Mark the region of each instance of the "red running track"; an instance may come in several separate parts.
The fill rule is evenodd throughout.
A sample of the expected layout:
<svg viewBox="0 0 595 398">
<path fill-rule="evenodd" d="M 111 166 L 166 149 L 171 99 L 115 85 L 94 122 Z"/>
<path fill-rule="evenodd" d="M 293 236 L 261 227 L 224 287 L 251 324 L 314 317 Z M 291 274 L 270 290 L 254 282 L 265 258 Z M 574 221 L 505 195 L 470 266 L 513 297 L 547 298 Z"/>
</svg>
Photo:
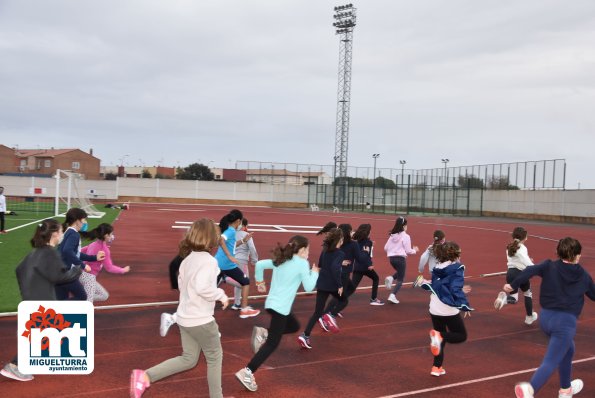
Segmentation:
<svg viewBox="0 0 595 398">
<path fill-rule="evenodd" d="M 541 361 L 547 341 L 537 325 L 525 326 L 522 304 L 495 311 L 491 304 L 504 281 L 503 276 L 480 278 L 479 274 L 505 271 L 504 249 L 514 226 L 524 224 L 531 236 L 527 244 L 530 255 L 537 261 L 554 255 L 556 239 L 568 235 L 578 238 L 584 246 L 582 263 L 592 273 L 595 254 L 595 228 L 582 226 L 488 219 L 409 217 L 409 232 L 414 243 L 422 249 L 430 242 L 433 229 L 440 228 L 461 245 L 469 283 L 474 288 L 469 298 L 476 311 L 465 322 L 470 336 L 466 343 L 446 347 L 445 367 L 448 374 L 439 378 L 429 376 L 432 361 L 428 335 L 431 324 L 428 313 L 429 294 L 406 285 L 399 294 L 401 305 L 368 306 L 369 291 L 366 278 L 340 320 L 341 333 L 333 335 L 315 329 L 312 338 L 313 350 L 302 350 L 296 343 L 297 334 L 285 336 L 280 347 L 256 374 L 259 390 L 255 393 L 248 392 L 235 380 L 234 373 L 248 362 L 251 356 L 249 340 L 253 324 L 268 326 L 268 314 L 242 321 L 232 310 L 217 310 L 215 315 L 221 331 L 224 351 L 223 386 L 225 397 L 326 397 L 333 394 L 361 397 L 512 397 L 515 382 L 528 379 Z M 131 368 L 146 368 L 180 353 L 179 331 L 174 325 L 166 339 L 158 335 L 159 314 L 164 310 L 175 312 L 175 305 L 96 311 L 95 371 L 89 376 L 37 376 L 33 382 L 22 383 L 0 378 L 0 397 L 128 397 L 128 378 Z M 117 239 L 111 250 L 116 263 L 133 267 L 131 273 L 125 276 L 102 274 L 99 279 L 112 295 L 105 305 L 172 301 L 178 296 L 168 288 L 167 264 L 174 254 L 183 230 L 172 228 L 176 221 L 191 221 L 203 216 L 218 220 L 230 207 L 160 205 L 133 205 L 131 210 L 123 213 L 115 225 Z M 382 278 L 389 273 L 390 268 L 382 250 L 387 232 L 392 226 L 395 217 L 373 215 L 318 213 L 262 208 L 241 208 L 252 224 L 319 226 L 330 220 L 350 223 L 355 227 L 364 221 L 373 224 L 372 235 L 376 242 L 375 265 Z M 586 383 L 582 396 L 595 396 L 595 310 L 592 302 L 587 301 L 577 330 L 574 374 Z M 155 383 L 146 393 L 145 397 L 207 397 L 206 370 L 202 358 L 197 368 Z M 16 352 L 16 317 L 0 318 L 0 355 L 7 362 Z M 266 258 L 276 242 L 285 242 L 293 233 L 255 232 L 254 237 L 261 258 Z M 312 313 L 315 297 L 304 294 L 295 301 L 294 310 L 303 326 Z M 556 373 L 538 396 L 555 396 L 558 387 Z M 320 238 L 308 233 L 311 243 L 311 262 L 318 259 Z M 419 254 L 408 258 L 408 281 L 415 277 Z M 252 300 L 254 307 L 262 308 L 264 299 Z M 381 285 L 380 296 L 385 299 L 388 293 Z M 539 279 L 533 284 L 538 297 Z"/>
</svg>

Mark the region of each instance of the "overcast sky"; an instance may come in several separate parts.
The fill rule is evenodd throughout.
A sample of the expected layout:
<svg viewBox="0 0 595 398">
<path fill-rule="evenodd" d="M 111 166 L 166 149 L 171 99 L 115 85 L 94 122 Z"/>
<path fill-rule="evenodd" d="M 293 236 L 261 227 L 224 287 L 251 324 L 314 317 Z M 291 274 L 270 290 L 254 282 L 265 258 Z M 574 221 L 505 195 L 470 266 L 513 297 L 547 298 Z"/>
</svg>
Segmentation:
<svg viewBox="0 0 595 398">
<path fill-rule="evenodd" d="M 146 0 L 58 1 L 0 0 L 0 142 L 10 147 L 31 148 L 44 147 L 93 149 L 104 165 L 127 164 L 182 166 L 197 162 L 228 168 L 238 160 L 333 164 L 339 42 L 332 26 L 333 6 L 345 3 L 323 0 Z M 449 158 L 451 166 L 562 158 L 567 160 L 567 188 L 595 188 L 593 161 L 595 138 L 595 0 L 419 0 L 352 1 L 357 8 L 357 24 L 354 35 L 349 166 L 372 166 L 372 153 L 381 153 L 377 166 L 400 168 L 399 159 L 416 169 L 442 167 L 441 158 Z"/>
</svg>

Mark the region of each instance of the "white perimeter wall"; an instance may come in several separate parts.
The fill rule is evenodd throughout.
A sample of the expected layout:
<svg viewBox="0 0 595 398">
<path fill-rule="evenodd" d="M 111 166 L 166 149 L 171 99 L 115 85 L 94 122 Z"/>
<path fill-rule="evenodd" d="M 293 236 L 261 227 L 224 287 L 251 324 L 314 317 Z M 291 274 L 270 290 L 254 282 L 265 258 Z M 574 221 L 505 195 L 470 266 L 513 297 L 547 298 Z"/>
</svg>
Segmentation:
<svg viewBox="0 0 595 398">
<path fill-rule="evenodd" d="M 115 181 L 97 180 L 78 180 L 77 184 L 80 195 L 86 195 L 91 199 L 102 199 L 116 201 L 122 196 L 201 199 L 289 203 L 307 203 L 308 186 L 285 185 L 281 184 L 273 185 L 250 183 L 197 181 L 150 179 L 119 178 Z M 595 217 L 595 190 L 539 190 L 533 191 L 517 190 L 503 191 L 486 189 L 483 193 L 483 211 L 501 213 L 536 214 L 558 216 L 583 217 Z M 47 192 L 39 197 L 55 197 L 56 180 L 51 178 L 0 176 L 0 186 L 5 186 L 5 196 L 31 196 L 30 188 L 45 188 Z M 67 191 L 66 184 L 62 184 L 60 191 L 64 197 Z M 95 191 L 95 196 L 88 193 L 91 189 Z"/>
</svg>

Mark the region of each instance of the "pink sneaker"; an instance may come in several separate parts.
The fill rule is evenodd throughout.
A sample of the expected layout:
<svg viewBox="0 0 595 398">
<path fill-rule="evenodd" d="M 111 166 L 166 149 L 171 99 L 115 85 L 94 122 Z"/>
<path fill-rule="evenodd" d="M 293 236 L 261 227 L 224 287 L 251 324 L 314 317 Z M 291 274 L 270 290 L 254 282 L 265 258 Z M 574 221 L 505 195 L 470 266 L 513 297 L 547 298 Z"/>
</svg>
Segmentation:
<svg viewBox="0 0 595 398">
<path fill-rule="evenodd" d="M 325 321 L 328 328 L 330 332 L 334 333 L 338 333 L 339 331 L 339 327 L 335 319 L 335 317 L 328 313 L 323 315 L 322 319 Z"/>
<path fill-rule="evenodd" d="M 254 310 L 252 307 L 248 306 L 246 307 L 241 309 L 239 317 L 243 319 L 251 317 L 254 317 L 260 314 L 260 310 Z"/>
<path fill-rule="evenodd" d="M 443 339 L 440 332 L 432 329 L 430 332 L 431 344 L 431 351 L 434 356 L 438 356 L 440 354 L 441 348 L 441 344 L 443 340 Z"/>
<path fill-rule="evenodd" d="M 145 372 L 144 370 L 134 369 L 131 374 L 130 379 L 130 398 L 140 398 L 143 394 L 146 389 L 150 386 L 150 382 L 146 381 Z"/>
</svg>

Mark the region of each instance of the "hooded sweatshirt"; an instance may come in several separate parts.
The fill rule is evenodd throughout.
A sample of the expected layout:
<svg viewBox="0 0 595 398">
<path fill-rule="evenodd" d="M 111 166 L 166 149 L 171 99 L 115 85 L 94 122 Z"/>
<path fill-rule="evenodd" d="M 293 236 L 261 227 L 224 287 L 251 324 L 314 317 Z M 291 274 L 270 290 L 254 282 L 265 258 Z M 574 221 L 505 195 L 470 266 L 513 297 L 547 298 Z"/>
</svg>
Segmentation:
<svg viewBox="0 0 595 398">
<path fill-rule="evenodd" d="M 559 260 L 547 260 L 539 264 L 527 268 L 518 276 L 510 284 L 513 289 L 518 289 L 520 285 L 526 282 L 533 276 L 537 275 L 542 277 L 542 282 L 540 290 L 540 303 L 541 307 L 551 310 L 567 312 L 579 317 L 584 305 L 584 294 L 595 302 L 595 286 L 591 277 L 580 264 L 575 264 L 565 263 Z"/>
<path fill-rule="evenodd" d="M 409 235 L 404 231 L 395 234 L 391 234 L 385 245 L 384 249 L 386 252 L 388 257 L 397 256 L 407 257 L 407 255 L 412 254 L 416 254 L 416 250 L 413 249 L 411 245 L 411 239 Z"/>
<path fill-rule="evenodd" d="M 432 279 L 431 284 L 425 283 L 421 287 L 432 292 L 440 302 L 456 309 L 464 311 L 470 311 L 474 309 L 470 307 L 467 297 L 462 289 L 464 285 L 464 276 L 465 266 L 458 262 L 448 262 L 437 264 L 432 271 Z M 430 312 L 436 315 L 453 315 L 457 313 L 450 314 L 438 313 L 434 313 L 431 301 Z"/>
</svg>

